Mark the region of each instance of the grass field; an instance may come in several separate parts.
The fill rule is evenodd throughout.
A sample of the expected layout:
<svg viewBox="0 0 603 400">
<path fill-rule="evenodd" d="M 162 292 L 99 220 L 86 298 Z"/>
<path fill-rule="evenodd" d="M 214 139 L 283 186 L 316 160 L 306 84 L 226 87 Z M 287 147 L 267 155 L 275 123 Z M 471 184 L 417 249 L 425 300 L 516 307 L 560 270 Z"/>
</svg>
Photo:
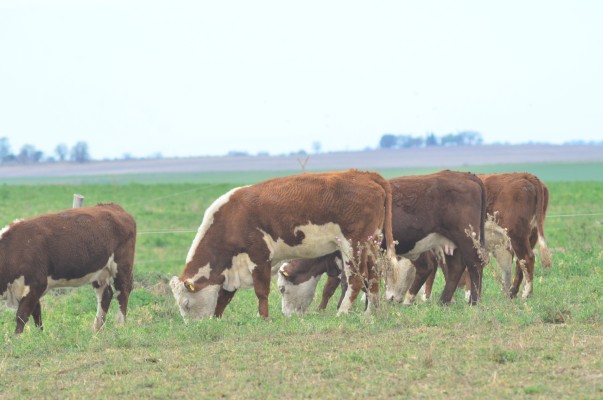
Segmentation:
<svg viewBox="0 0 603 400">
<path fill-rule="evenodd" d="M 91 287 L 55 290 L 42 299 L 45 332 L 38 331 L 29 322 L 23 335 L 14 337 L 14 311 L 0 307 L 0 398 L 105 398 L 126 396 L 136 398 L 368 398 L 486 398 L 603 398 L 603 181 L 577 181 L 585 175 L 575 174 L 558 181 L 544 178 L 552 195 L 545 229 L 553 257 L 553 269 L 542 270 L 537 262 L 534 295 L 527 301 L 505 299 L 499 288 L 497 270 L 492 265 L 486 269 L 482 304 L 474 308 L 465 305 L 459 292 L 453 305 L 445 307 L 430 303 L 407 307 L 386 304 L 370 318 L 362 314 L 359 302 L 351 315 L 337 319 L 334 301 L 324 313 L 312 312 L 301 318 L 284 318 L 280 311 L 280 298 L 274 282 L 270 300 L 270 323 L 257 318 L 257 301 L 252 290 L 238 292 L 221 320 L 206 320 L 184 325 L 167 284 L 168 278 L 182 271 L 186 255 L 207 205 L 234 185 L 232 174 L 208 183 L 130 183 L 114 181 L 102 184 L 42 185 L 0 185 L 0 226 L 17 219 L 71 207 L 72 193 L 84 194 L 87 204 L 111 201 L 121 204 L 136 218 L 139 231 L 135 267 L 135 289 L 131 296 L 127 324 L 123 327 L 114 326 L 115 303 L 106 328 L 94 336 L 91 331 L 97 303 Z M 254 182 L 242 173 L 237 183 Z M 440 275 L 434 290 L 438 294 L 443 286 Z"/>
</svg>

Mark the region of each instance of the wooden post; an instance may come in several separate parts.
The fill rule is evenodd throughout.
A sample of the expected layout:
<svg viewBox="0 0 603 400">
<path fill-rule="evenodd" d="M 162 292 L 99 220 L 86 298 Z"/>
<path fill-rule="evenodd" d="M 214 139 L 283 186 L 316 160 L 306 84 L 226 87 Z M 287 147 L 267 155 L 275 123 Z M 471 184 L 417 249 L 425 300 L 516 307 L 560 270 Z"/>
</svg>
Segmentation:
<svg viewBox="0 0 603 400">
<path fill-rule="evenodd" d="M 73 197 L 73 208 L 79 208 L 83 206 L 84 200 L 84 196 L 78 194 L 74 194 Z"/>
</svg>

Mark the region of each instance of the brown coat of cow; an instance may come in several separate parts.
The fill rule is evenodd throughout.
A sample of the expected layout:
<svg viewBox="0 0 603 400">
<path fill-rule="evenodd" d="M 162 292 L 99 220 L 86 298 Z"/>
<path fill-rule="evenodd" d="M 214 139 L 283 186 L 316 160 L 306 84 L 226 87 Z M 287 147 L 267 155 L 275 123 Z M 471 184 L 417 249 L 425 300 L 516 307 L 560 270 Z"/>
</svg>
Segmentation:
<svg viewBox="0 0 603 400">
<path fill-rule="evenodd" d="M 10 305 L 17 308 L 15 333 L 21 333 L 29 316 L 33 314 L 35 325 L 42 328 L 42 321 L 40 299 L 47 291 L 55 287 L 78 286 L 88 283 L 93 284 L 98 300 L 98 308 L 93 329 L 98 330 L 103 326 L 108 308 L 113 295 L 111 280 L 118 293 L 117 297 L 119 302 L 118 321 L 125 322 L 129 295 L 132 288 L 132 277 L 136 236 L 136 222 L 121 206 L 112 203 L 74 209 L 38 216 L 30 219 L 15 221 L 0 232 L 0 298 L 5 297 Z"/>
<path fill-rule="evenodd" d="M 257 296 L 259 315 L 268 319 L 268 300 L 272 267 L 286 260 L 300 258 L 314 258 L 340 250 L 348 257 L 359 250 L 358 244 L 383 231 L 387 246 L 393 259 L 393 244 L 391 222 L 391 189 L 389 183 L 377 173 L 351 170 L 341 172 L 311 173 L 273 179 L 253 185 L 232 190 L 215 201 L 206 211 L 198 233 L 189 252 L 182 276 L 172 278 L 170 285 L 183 317 L 196 319 L 213 315 L 220 317 L 238 288 L 253 287 Z M 370 288 L 374 305 L 378 301 L 378 280 L 371 279 L 373 273 L 364 263 L 350 281 L 352 289 L 339 311 L 348 312 L 363 283 L 361 277 L 377 283 Z M 348 262 L 346 268 L 351 268 Z"/>
</svg>

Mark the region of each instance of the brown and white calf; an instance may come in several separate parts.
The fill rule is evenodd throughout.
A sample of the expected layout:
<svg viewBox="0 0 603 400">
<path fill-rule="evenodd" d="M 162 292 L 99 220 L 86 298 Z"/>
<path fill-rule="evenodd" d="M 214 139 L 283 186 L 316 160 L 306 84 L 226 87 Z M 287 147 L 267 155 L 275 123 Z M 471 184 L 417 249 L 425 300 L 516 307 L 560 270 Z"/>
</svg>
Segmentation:
<svg viewBox="0 0 603 400">
<path fill-rule="evenodd" d="M 419 176 L 410 176 L 391 179 L 393 209 L 392 214 L 393 237 L 396 242 L 396 254 L 411 260 L 417 260 L 424 252 L 433 251 L 445 260 L 449 271 L 445 288 L 440 297 L 441 302 L 446 304 L 450 302 L 464 269 L 469 269 L 472 282 L 470 302 L 474 304 L 479 300 L 481 289 L 483 257 L 479 243 L 483 244 L 486 209 L 486 196 L 482 181 L 473 174 L 449 171 L 442 171 L 434 174 Z M 282 295 L 283 310 L 286 314 L 303 313 L 312 300 L 313 292 L 306 287 L 305 292 L 308 297 L 302 302 L 298 299 L 305 296 L 299 292 L 301 281 L 298 276 L 299 262 L 306 265 L 300 269 L 309 269 L 311 261 L 296 261 L 282 266 L 279 272 L 279 289 Z M 386 278 L 386 299 L 401 301 L 414 279 L 423 283 L 428 276 L 430 271 L 417 270 L 402 259 L 390 271 Z M 325 304 L 338 282 L 338 277 L 330 276 L 326 286 L 321 305 Z M 335 263 L 333 253 L 331 263 Z M 316 267 L 324 267 L 322 263 Z"/>
<path fill-rule="evenodd" d="M 272 268 L 286 260 L 302 258 L 315 258 L 340 250 L 344 255 L 344 268 L 351 277 L 349 290 L 338 311 L 345 314 L 351 307 L 365 279 L 373 283 L 370 289 L 371 304 L 377 304 L 379 289 L 372 269 L 368 270 L 364 261 L 357 271 L 353 271 L 348 258 L 362 249 L 359 244 L 383 231 L 390 259 L 394 262 L 391 222 L 391 189 L 388 182 L 377 173 L 350 170 L 340 172 L 310 173 L 268 180 L 254 185 L 233 189 L 219 198 L 208 208 L 187 256 L 185 268 L 181 276 L 172 278 L 170 285 L 184 320 L 213 316 L 220 317 L 238 288 L 254 288 L 257 297 L 260 317 L 268 318 L 268 300 Z"/>
<path fill-rule="evenodd" d="M 128 301 L 132 286 L 132 277 L 136 236 L 136 222 L 120 205 L 110 203 L 67 210 L 23 220 L 17 220 L 0 231 L 0 298 L 7 300 L 9 307 L 17 308 L 15 333 L 21 333 L 31 314 L 36 325 L 42 329 L 42 321 L 40 299 L 48 290 L 58 287 L 73 287 L 91 283 L 97 295 L 98 308 L 93 327 L 96 332 L 103 326 L 113 293 L 111 282 L 116 289 L 119 306 L 116 320 L 121 323 L 125 322 Z"/>
</svg>

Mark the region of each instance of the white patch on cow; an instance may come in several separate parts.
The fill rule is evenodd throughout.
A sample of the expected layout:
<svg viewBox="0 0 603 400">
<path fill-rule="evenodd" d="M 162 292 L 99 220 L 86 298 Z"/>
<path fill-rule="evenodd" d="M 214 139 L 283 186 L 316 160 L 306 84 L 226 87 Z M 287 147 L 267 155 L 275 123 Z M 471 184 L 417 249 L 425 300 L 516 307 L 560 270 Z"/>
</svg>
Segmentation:
<svg viewBox="0 0 603 400">
<path fill-rule="evenodd" d="M 106 318 L 106 312 L 102 308 L 101 304 L 104 291 L 109 283 L 105 282 L 98 288 L 94 288 L 95 293 L 97 298 L 97 312 L 93 326 L 93 331 L 98 332 L 103 326 L 105 322 Z"/>
<path fill-rule="evenodd" d="M 437 233 L 430 233 L 422 239 L 418 241 L 412 249 L 403 256 L 414 261 L 424 252 L 432 249 L 440 259 L 444 262 L 445 258 L 444 255 L 452 255 L 457 246 L 449 239 Z"/>
<path fill-rule="evenodd" d="M 423 302 L 427 302 L 430 301 L 430 297 L 427 297 L 425 288 L 425 284 L 423 284 L 419 290 L 418 294 L 417 294 L 421 299 Z"/>
<path fill-rule="evenodd" d="M 309 224 L 296 227 L 293 232 L 296 234 L 301 231 L 305 236 L 301 244 L 293 246 L 286 244 L 282 238 L 277 238 L 276 242 L 268 233 L 258 228 L 263 233 L 263 238 L 270 252 L 270 259 L 273 265 L 282 261 L 287 260 L 303 258 L 315 258 L 339 250 L 340 245 L 337 240 L 338 239 L 345 241 L 343 234 L 339 225 L 334 223 L 329 223 L 322 225 L 316 225 L 309 223 Z"/>
<path fill-rule="evenodd" d="M 12 309 L 17 309 L 21 299 L 27 296 L 30 291 L 30 286 L 25 284 L 25 276 L 21 276 L 12 282 L 8 283 L 6 291 L 0 294 L 0 300 L 6 300 L 7 306 Z"/>
<path fill-rule="evenodd" d="M 225 271 L 221 274 L 226 278 L 222 286 L 226 290 L 231 292 L 240 288 L 245 289 L 253 287 L 253 280 L 252 273 L 256 266 L 251 260 L 247 253 L 240 253 L 232 258 L 232 267 L 224 270 Z"/>
<path fill-rule="evenodd" d="M 527 274 L 526 277 L 526 281 L 523 289 L 522 296 L 523 299 L 527 299 L 532 293 L 533 288 L 532 286 L 532 282 L 528 280 L 527 279 Z"/>
<path fill-rule="evenodd" d="M 465 290 L 465 295 L 464 293 L 465 301 L 468 302 L 469 302 L 471 298 L 471 291 L 469 290 Z"/>
<path fill-rule="evenodd" d="M 320 276 L 312 276 L 309 280 L 298 285 L 294 285 L 283 276 L 281 272 L 278 275 L 278 287 L 282 297 L 282 312 L 287 317 L 294 315 L 302 315 L 306 312 L 314 297 L 317 284 L 320 279 Z"/>
<path fill-rule="evenodd" d="M 410 260 L 402 256 L 399 261 L 389 270 L 386 270 L 385 285 L 385 298 L 389 301 L 402 302 L 415 277 L 416 269 Z"/>
<path fill-rule="evenodd" d="M 111 279 L 117 275 L 117 265 L 114 261 L 114 254 L 111 254 L 105 266 L 96 271 L 90 273 L 79 278 L 69 279 L 54 279 L 48 276 L 47 281 L 47 288 L 45 293 L 49 290 L 58 287 L 76 287 L 93 282 L 97 282 L 101 285 L 110 283 Z"/>
<path fill-rule="evenodd" d="M 189 279 L 193 282 L 195 282 L 202 277 L 207 279 L 209 278 L 211 269 L 209 263 L 204 266 L 200 268 L 196 274 Z"/>
<path fill-rule="evenodd" d="M 408 306 L 413 304 L 415 300 L 416 296 L 411 294 L 407 291 L 405 295 L 404 294 L 404 299 L 402 303 L 403 305 Z"/>
<path fill-rule="evenodd" d="M 351 289 L 348 285 L 348 288 L 345 293 L 338 310 L 337 315 L 338 316 L 349 313 L 352 307 L 351 296 Z M 345 275 L 349 277 L 352 272 L 349 263 L 345 263 L 344 266 Z"/>
<path fill-rule="evenodd" d="M 222 206 L 228 202 L 233 193 L 237 191 L 243 187 L 238 187 L 232 189 L 215 200 L 206 210 L 201 224 L 189 250 L 186 260 L 187 265 L 191 261 L 201 241 L 213 223 L 214 221 L 214 216 Z"/>
<path fill-rule="evenodd" d="M 11 228 L 11 224 L 10 224 L 8 225 L 7 225 L 1 229 L 0 230 L 0 240 L 1 240 L 4 234 Z M 17 219 L 12 222 L 13 225 L 19 223 L 24 220 L 22 219 Z"/>
<path fill-rule="evenodd" d="M 195 320 L 213 316 L 216 306 L 221 285 L 210 285 L 196 292 L 189 292 L 184 285 L 175 275 L 170 281 L 170 286 L 175 299 L 179 307 L 179 310 L 185 322 L 188 322 L 189 319 Z"/>
<path fill-rule="evenodd" d="M 122 309 L 118 309 L 115 320 L 117 324 L 122 325 L 125 323 L 125 316 L 121 310 Z"/>
</svg>

